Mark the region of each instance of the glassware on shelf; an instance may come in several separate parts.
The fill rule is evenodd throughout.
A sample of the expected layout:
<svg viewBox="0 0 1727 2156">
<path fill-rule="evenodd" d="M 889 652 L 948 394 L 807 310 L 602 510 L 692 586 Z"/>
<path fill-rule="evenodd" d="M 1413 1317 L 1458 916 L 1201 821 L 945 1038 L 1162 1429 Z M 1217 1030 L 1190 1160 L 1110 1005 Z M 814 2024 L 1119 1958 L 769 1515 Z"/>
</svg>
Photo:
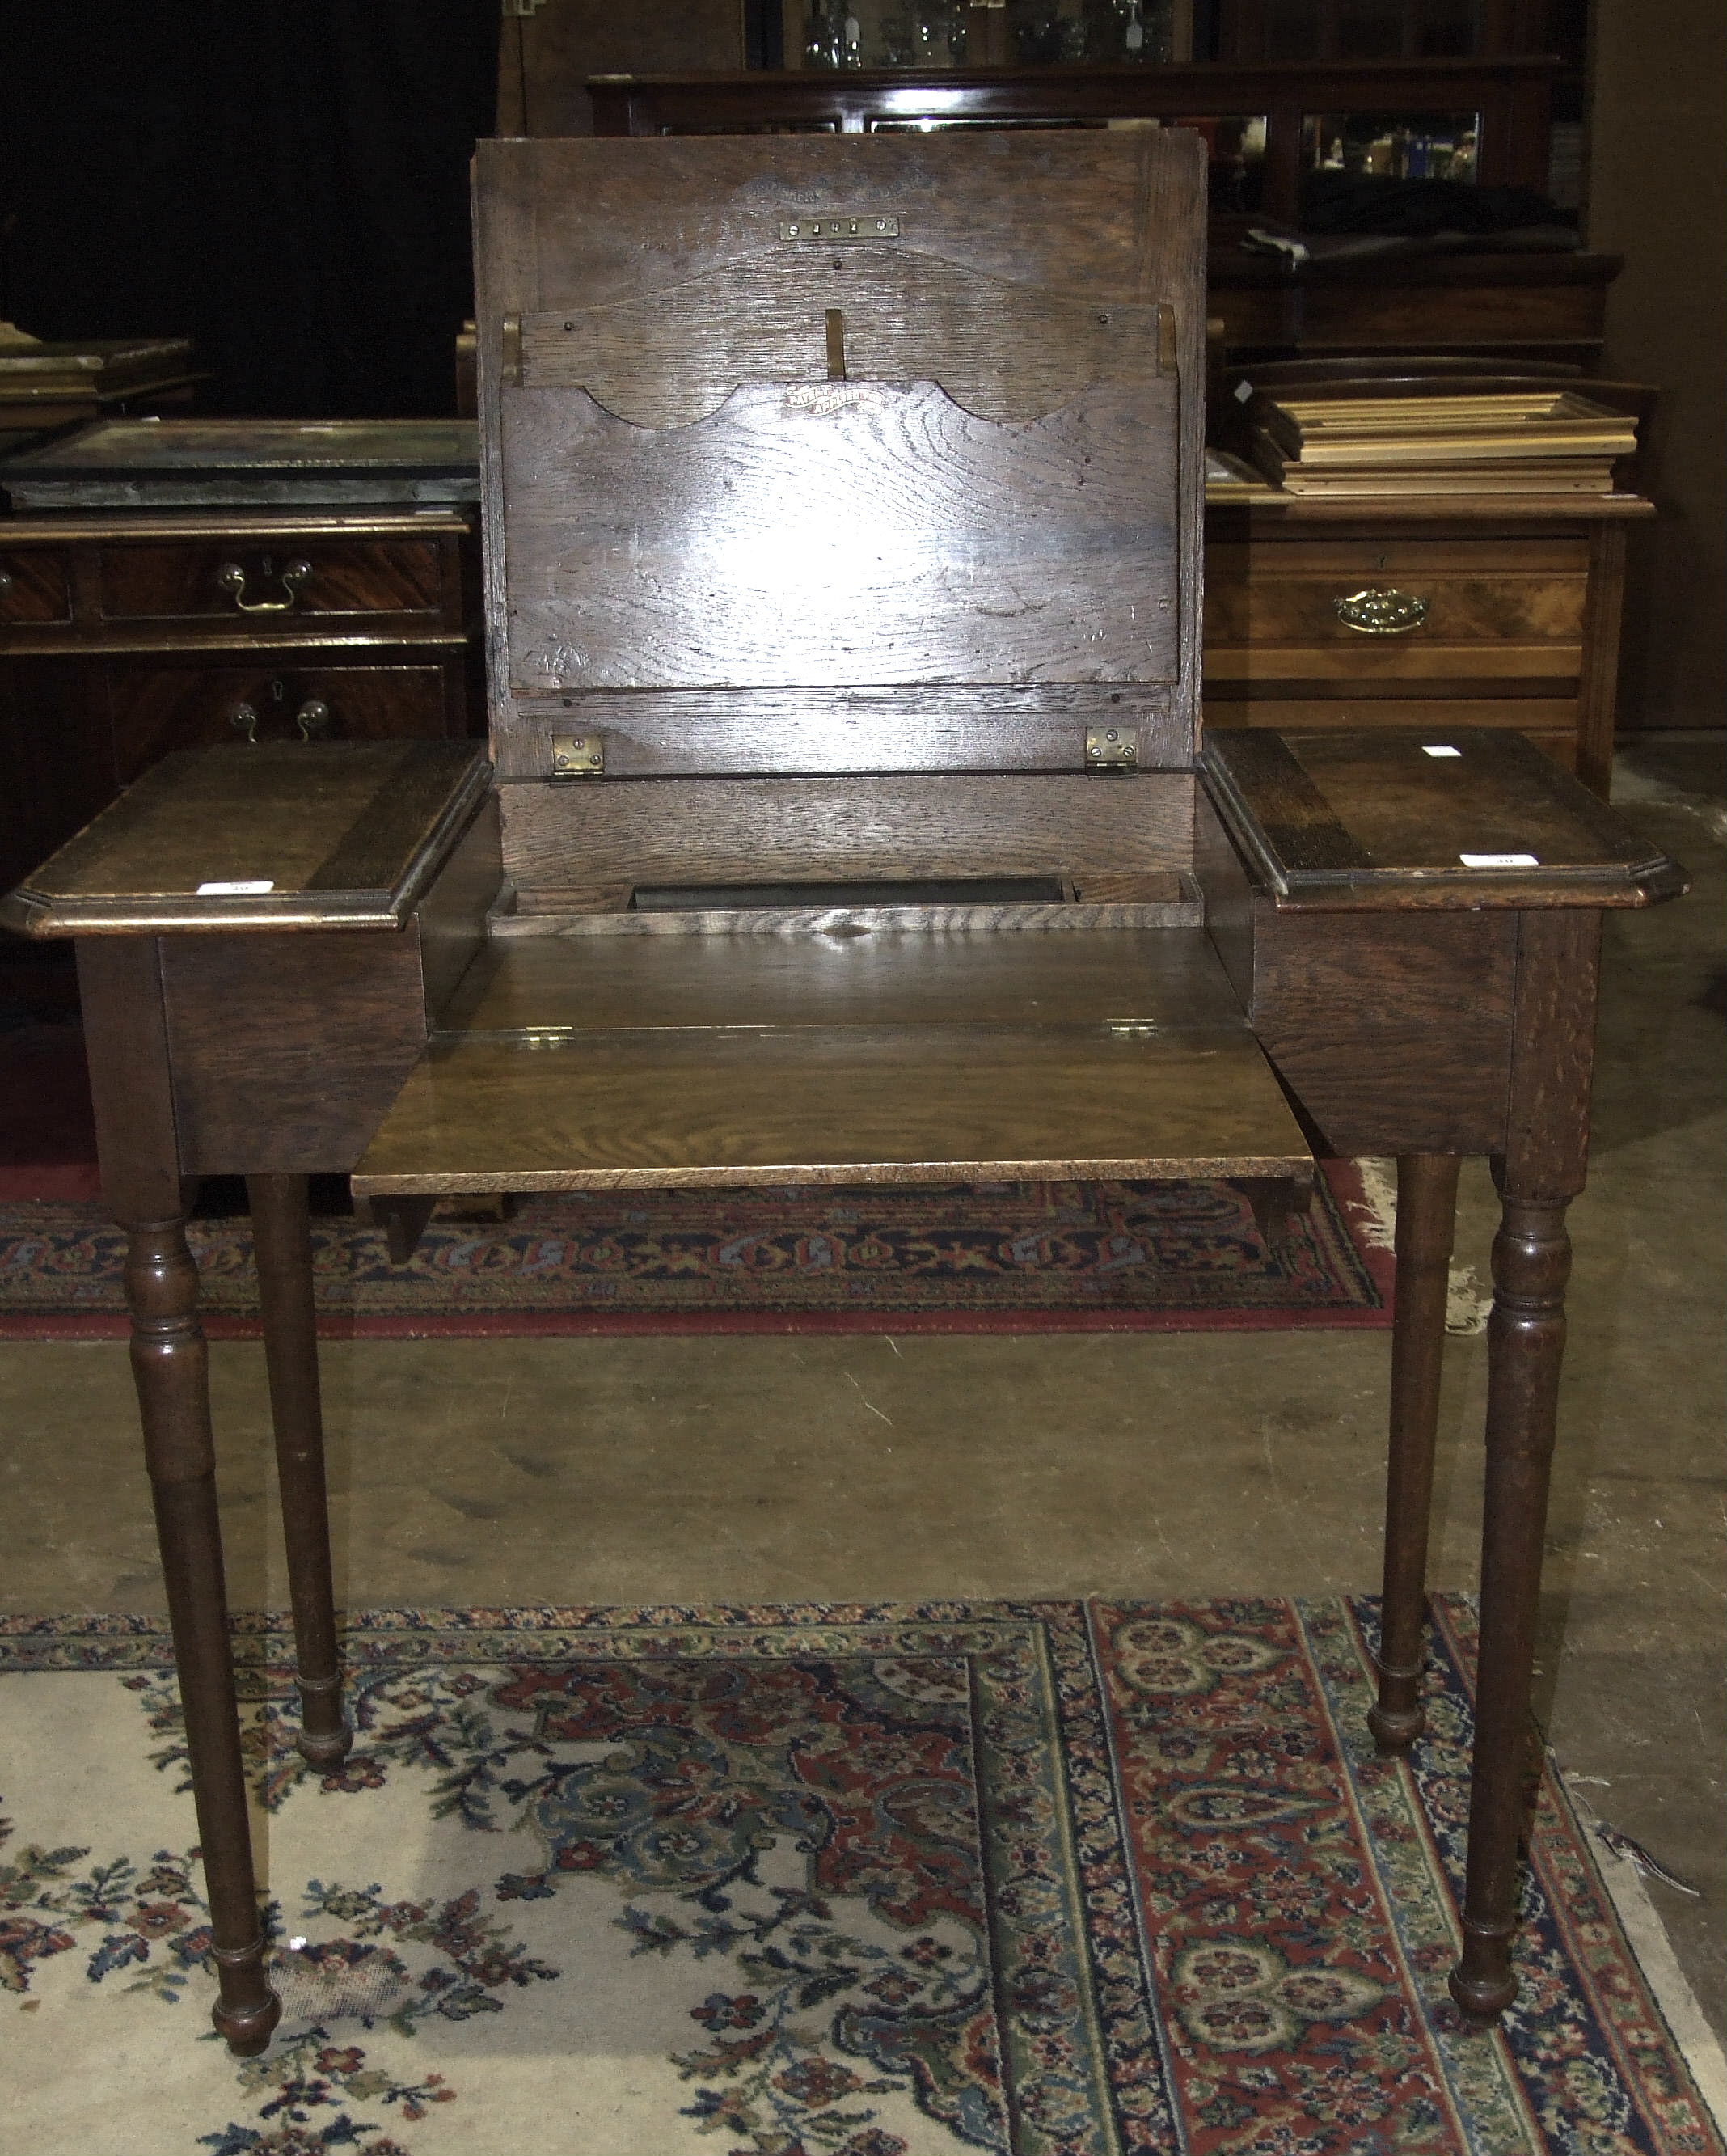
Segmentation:
<svg viewBox="0 0 1727 2156">
<path fill-rule="evenodd" d="M 1309 171 L 1400 179 L 1437 179 L 1473 183 L 1476 179 L 1480 116 L 1477 113 L 1364 113 L 1309 115 L 1304 119 L 1304 167 Z"/>
</svg>

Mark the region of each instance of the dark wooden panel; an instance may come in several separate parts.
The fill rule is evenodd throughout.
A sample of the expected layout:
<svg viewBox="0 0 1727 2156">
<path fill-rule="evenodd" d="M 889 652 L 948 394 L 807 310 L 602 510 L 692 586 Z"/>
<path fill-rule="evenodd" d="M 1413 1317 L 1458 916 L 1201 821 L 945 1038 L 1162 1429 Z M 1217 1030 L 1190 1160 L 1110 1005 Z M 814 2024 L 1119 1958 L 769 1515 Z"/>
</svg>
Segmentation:
<svg viewBox="0 0 1727 2156">
<path fill-rule="evenodd" d="M 438 738 L 459 730 L 450 723 L 450 705 L 459 702 L 459 660 L 448 665 L 408 665 L 392 666 L 162 666 L 113 668 L 110 677 L 115 765 L 121 783 L 128 783 L 171 751 L 244 740 L 254 722 L 258 742 L 279 743 Z"/>
<path fill-rule="evenodd" d="M 574 1036 L 569 1047 L 540 1048 L 517 1036 L 452 1036 L 438 1044 L 411 1075 L 356 1174 L 357 1193 L 880 1182 L 926 1183 L 1002 1177 L 1253 1175 L 1309 1181 L 1311 1158 L 1263 1060 L 1244 1029 L 1162 1034 L 1134 1028 L 860 1027 L 617 1032 Z"/>
<path fill-rule="evenodd" d="M 1011 933 L 999 928 L 959 937 L 887 931 L 842 936 L 519 937 L 490 943 L 447 1014 L 449 1029 L 477 1032 L 531 1029 L 538 1036 L 621 1027 L 968 1024 L 1033 1026 L 1109 1023 L 1191 1028 L 1241 1015 L 1201 929 L 1102 929 L 1070 936 L 1055 931 Z"/>
<path fill-rule="evenodd" d="M 535 5 L 501 19 L 497 134 L 551 136 L 585 136 L 592 131 L 592 112 L 585 83 L 591 74 L 633 74 L 669 66 L 723 69 L 740 66 L 744 61 L 742 12 L 736 0 L 679 0 L 676 8 L 619 7 L 615 0 L 535 0 Z"/>
<path fill-rule="evenodd" d="M 0 547 L 0 629 L 20 624 L 69 623 L 72 618 L 70 589 L 65 557 L 60 552 L 39 547 Z"/>
<path fill-rule="evenodd" d="M 423 1048 L 428 1030 L 418 926 L 400 932 L 340 931 L 318 935 L 202 936 L 163 938 L 165 993 L 175 1075 L 175 1098 L 184 1166 L 192 1173 L 342 1173 L 356 1160 Z"/>
<path fill-rule="evenodd" d="M 9 658 L 0 667 L 0 894 L 23 880 L 110 799 L 116 783 L 108 719 L 106 678 L 103 669 L 73 660 Z"/>
<path fill-rule="evenodd" d="M 690 427 L 648 432 L 614 418 L 580 391 L 504 390 L 501 452 L 508 556 L 510 680 L 518 694 L 569 688 L 1027 680 L 1112 682 L 1172 680 L 1179 665 L 1174 382 L 1090 389 L 1045 421 L 1011 429 L 973 418 L 929 382 L 901 391 L 870 382 L 740 388 L 715 414 Z"/>
<path fill-rule="evenodd" d="M 877 688 L 607 692 L 512 702 L 494 743 L 500 778 L 544 778 L 551 772 L 551 737 L 592 729 L 602 737 L 608 778 L 954 771 L 1079 771 L 1085 767 L 1085 734 L 1093 726 L 1135 727 L 1140 768 L 1187 767 L 1192 760 L 1186 735 L 1176 722 L 1166 689 L 1135 685 L 1104 692 L 1089 685 L 1029 684 L 1018 685 Z"/>
<path fill-rule="evenodd" d="M 1453 285 L 1437 294 L 1427 284 L 1330 284 L 1313 280 L 1304 290 L 1299 345 L 1303 352 L 1440 346 L 1448 350 L 1540 345 L 1598 345 L 1602 335 L 1605 292 L 1597 286 L 1571 284 Z"/>
<path fill-rule="evenodd" d="M 249 627 L 278 627 L 291 619 L 376 613 L 435 614 L 440 610 L 442 576 L 438 542 L 374 541 L 349 546 L 305 539 L 287 531 L 278 536 L 238 536 L 198 543 L 109 544 L 100 557 L 100 603 L 104 618 L 115 622 L 228 618 Z M 233 564 L 243 571 L 246 587 L 238 593 L 222 583 L 222 572 Z M 310 572 L 284 585 L 283 571 L 303 561 Z M 248 612 L 239 600 L 254 608 L 261 601 L 273 610 Z M 293 606 L 276 612 L 291 594 Z"/>
<path fill-rule="evenodd" d="M 505 870 L 522 890 L 644 883 L 722 883 L 1007 875 L 1183 868 L 1191 858 L 1193 781 L 1181 773 L 1149 773 L 1119 780 L 1064 775 L 674 781 L 510 785 L 502 788 Z"/>
<path fill-rule="evenodd" d="M 1219 503 L 1208 511 L 1207 579 L 1232 587 L 1285 577 L 1335 577 L 1354 584 L 1427 577 L 1494 581 L 1504 578 L 1581 577 L 1589 570 L 1588 536 L 1519 531 L 1517 523 L 1554 522 L 1556 513 L 1549 504 L 1533 513 L 1514 497 L 1475 496 L 1464 504 L 1391 496 L 1350 505 L 1272 493 L 1246 506 Z M 1456 528 L 1436 536 L 1410 536 L 1407 520 L 1428 516 L 1448 519 Z M 1362 529 L 1338 534 L 1326 531 L 1324 521 L 1340 512 Z M 1588 516 L 1591 504 L 1586 496 L 1576 506 L 1576 515 Z M 1625 516 L 1622 501 L 1614 513 Z"/>
<path fill-rule="evenodd" d="M 1173 331 L 1166 309 L 1116 301 L 1104 305 L 986 275 L 897 244 L 823 247 L 793 241 L 738 264 L 606 305 L 526 316 L 521 325 L 521 381 L 530 388 L 584 387 L 612 413 L 646 427 L 684 426 L 715 411 L 740 382 L 823 382 L 832 371 L 827 311 L 841 311 L 843 370 L 853 381 L 902 383 L 932 379 L 968 412 L 995 421 L 1027 423 L 1048 415 L 1089 385 L 1139 382 L 1160 373 L 1160 333 Z"/>
<path fill-rule="evenodd" d="M 77 948 L 79 983 L 104 1197 L 121 1220 L 168 1220 L 182 1212 L 182 1157 L 171 1081 L 172 1040 L 165 1010 L 161 941 L 145 937 L 80 943 Z"/>
<path fill-rule="evenodd" d="M 1280 913 L 1263 898 L 1253 901 L 1250 927 L 1253 985 L 1249 1015 L 1262 1047 L 1334 1152 L 1490 1152 L 1502 1145 L 1505 1125 L 1517 917 L 1513 913 L 1417 916 L 1319 916 Z"/>
<path fill-rule="evenodd" d="M 1204 902 L 1206 929 L 1238 999 L 1245 1009 L 1251 1001 L 1253 978 L 1254 890 L 1238 850 L 1229 838 L 1204 788 L 1199 789 L 1195 803 L 1193 878 Z"/>
<path fill-rule="evenodd" d="M 1512 1185 L 1530 1197 L 1566 1198 L 1583 1188 L 1591 1122 L 1590 1079 L 1593 1059 L 1601 934 L 1600 913 L 1580 911 L 1566 915 L 1525 915 L 1519 922 L 1517 984 L 1507 1131 L 1504 1147 Z"/>
<path fill-rule="evenodd" d="M 495 794 L 487 798 L 470 829 L 454 850 L 416 910 L 426 1014 L 429 1022 L 436 1023 L 484 942 L 486 914 L 498 897 L 502 877 L 498 802 Z"/>
</svg>

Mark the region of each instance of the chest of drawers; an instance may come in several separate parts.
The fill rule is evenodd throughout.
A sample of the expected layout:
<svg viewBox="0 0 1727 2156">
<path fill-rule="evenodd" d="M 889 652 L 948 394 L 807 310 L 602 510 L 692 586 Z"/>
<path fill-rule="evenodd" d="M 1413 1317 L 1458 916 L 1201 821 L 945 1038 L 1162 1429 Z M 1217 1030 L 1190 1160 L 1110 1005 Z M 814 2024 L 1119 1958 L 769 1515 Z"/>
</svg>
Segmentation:
<svg viewBox="0 0 1727 2156">
<path fill-rule="evenodd" d="M 1574 506 L 1543 497 L 1527 506 L 1487 496 L 1437 502 L 1318 501 L 1267 492 L 1263 499 L 1209 505 L 1206 521 L 1205 695 L 1207 723 L 1218 726 L 1495 726 L 1519 730 L 1603 796 L 1610 778 L 1627 526 L 1653 511 L 1637 496 L 1577 497 Z"/>
<path fill-rule="evenodd" d="M 0 880 L 19 875 L 169 751 L 222 742 L 459 737 L 484 730 L 476 620 L 479 578 L 473 510 L 452 506 L 23 516 L 0 523 Z"/>
</svg>

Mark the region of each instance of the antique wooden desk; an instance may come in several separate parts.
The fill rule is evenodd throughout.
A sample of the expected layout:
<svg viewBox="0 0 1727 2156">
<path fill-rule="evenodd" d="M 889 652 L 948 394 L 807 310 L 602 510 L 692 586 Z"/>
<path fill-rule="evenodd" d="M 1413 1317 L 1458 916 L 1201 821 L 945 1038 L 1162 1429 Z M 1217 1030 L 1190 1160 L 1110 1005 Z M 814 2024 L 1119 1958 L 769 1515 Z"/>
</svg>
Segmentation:
<svg viewBox="0 0 1727 2156">
<path fill-rule="evenodd" d="M 220 1978 L 216 2024 L 237 2051 L 260 2050 L 275 2023 L 254 1890 L 225 1608 L 204 1351 L 183 1224 L 188 1178 L 238 1172 L 250 1182 L 309 1760 L 331 1763 L 347 1749 L 327 1540 L 305 1178 L 346 1170 L 404 1257 L 439 1194 L 480 1190 L 1105 1177 L 1227 1177 L 1245 1187 L 1269 1233 L 1311 1188 L 1315 1150 L 1396 1154 L 1401 1168 L 1379 1742 L 1396 1749 L 1417 1736 L 1427 1522 L 1457 1158 L 1491 1155 L 1504 1204 L 1494 1255 L 1478 1732 L 1458 2001 L 1482 2018 L 1508 2003 L 1532 1634 L 1563 1322 L 1566 1204 L 1582 1184 L 1601 914 L 1678 890 L 1678 870 L 1514 733 L 1434 730 L 1197 733 L 1201 160 L 1191 137 L 483 145 L 477 174 L 491 647 L 492 757 L 446 742 L 233 745 L 170 756 L 11 896 L 9 926 L 77 938 L 105 1190 L 126 1232 L 134 1359 L 180 1671 Z M 905 248 L 807 249 L 800 226 L 822 193 L 865 220 L 909 202 Z"/>
</svg>

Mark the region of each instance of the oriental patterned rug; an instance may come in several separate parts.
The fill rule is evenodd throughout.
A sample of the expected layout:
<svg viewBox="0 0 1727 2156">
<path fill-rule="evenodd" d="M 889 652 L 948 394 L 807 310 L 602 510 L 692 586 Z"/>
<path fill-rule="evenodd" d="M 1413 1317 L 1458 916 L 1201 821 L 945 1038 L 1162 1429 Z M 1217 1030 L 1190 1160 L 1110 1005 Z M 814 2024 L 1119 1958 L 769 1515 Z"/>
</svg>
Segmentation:
<svg viewBox="0 0 1727 2156">
<path fill-rule="evenodd" d="M 407 1269 L 390 1265 L 381 1234 L 344 1216 L 315 1220 L 315 1260 L 322 1330 L 334 1337 L 754 1331 L 992 1331 L 1384 1326 L 1391 1321 L 1391 1260 L 1384 1222 L 1353 1163 L 1332 1163 L 1281 1247 L 1268 1246 L 1241 1194 L 1218 1183 L 1048 1183 L 940 1189 L 631 1192 L 524 1200 L 501 1226 L 435 1219 Z M 0 1337 L 119 1337 L 125 1330 L 120 1274 L 123 1242 L 99 1201 L 0 1202 Z M 243 1218 L 213 1218 L 192 1225 L 207 1327 L 216 1337 L 255 1337 L 257 1303 L 249 1229 Z"/>
<path fill-rule="evenodd" d="M 1043 1604 L 377 1613 L 350 1621 L 359 1743 L 343 1772 L 320 1779 L 286 1748 L 284 1625 L 239 1620 L 281 2030 L 264 2057 L 235 2062 L 208 2033 L 205 1927 L 176 1697 L 159 1624 L 138 1618 L 0 1620 L 0 1956 L 8 2148 L 35 2156 L 1720 2156 L 1721 2143 L 1619 1928 L 1578 1825 L 1550 1786 L 1535 1815 L 1517 2005 L 1491 2034 L 1462 2027 L 1448 1999 L 1468 1738 L 1469 1612 L 1443 1611 L 1425 1739 L 1407 1766 L 1378 1760 L 1364 1737 L 1371 1607 L 1259 1599 L 1175 1606 Z"/>
</svg>

